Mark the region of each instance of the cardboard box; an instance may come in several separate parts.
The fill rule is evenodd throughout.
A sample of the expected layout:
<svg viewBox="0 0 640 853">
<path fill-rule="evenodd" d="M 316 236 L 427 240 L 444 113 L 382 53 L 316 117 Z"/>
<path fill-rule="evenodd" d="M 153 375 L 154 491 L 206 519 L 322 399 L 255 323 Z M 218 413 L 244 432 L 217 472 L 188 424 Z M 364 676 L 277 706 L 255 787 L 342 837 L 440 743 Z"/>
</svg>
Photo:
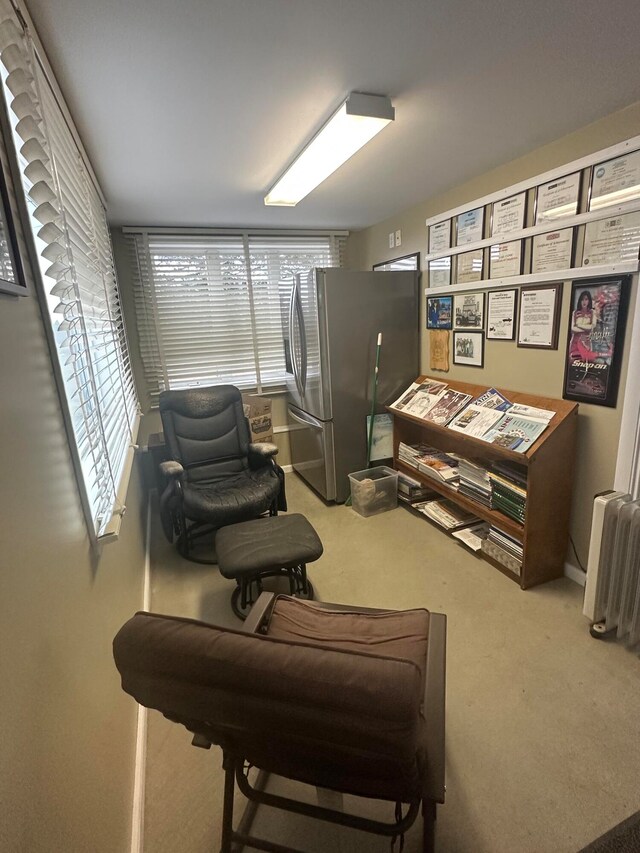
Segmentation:
<svg viewBox="0 0 640 853">
<path fill-rule="evenodd" d="M 265 397 L 258 395 L 242 394 L 244 413 L 248 420 L 251 432 L 251 439 L 252 443 L 273 443 L 272 409 L 272 402 L 270 398 Z"/>
</svg>

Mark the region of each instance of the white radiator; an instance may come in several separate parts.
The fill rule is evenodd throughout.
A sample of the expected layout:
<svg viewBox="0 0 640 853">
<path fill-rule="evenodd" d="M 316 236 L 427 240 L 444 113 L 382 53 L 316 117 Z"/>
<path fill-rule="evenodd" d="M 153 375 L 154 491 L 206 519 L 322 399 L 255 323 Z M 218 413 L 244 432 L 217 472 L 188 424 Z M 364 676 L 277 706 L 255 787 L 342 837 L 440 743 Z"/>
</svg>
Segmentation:
<svg viewBox="0 0 640 853">
<path fill-rule="evenodd" d="M 585 591 L 583 613 L 592 623 L 591 634 L 599 637 L 616 630 L 616 636 L 631 647 L 640 642 L 640 500 L 633 500 L 631 495 L 620 492 L 610 492 L 595 497 L 594 502 Z"/>
</svg>

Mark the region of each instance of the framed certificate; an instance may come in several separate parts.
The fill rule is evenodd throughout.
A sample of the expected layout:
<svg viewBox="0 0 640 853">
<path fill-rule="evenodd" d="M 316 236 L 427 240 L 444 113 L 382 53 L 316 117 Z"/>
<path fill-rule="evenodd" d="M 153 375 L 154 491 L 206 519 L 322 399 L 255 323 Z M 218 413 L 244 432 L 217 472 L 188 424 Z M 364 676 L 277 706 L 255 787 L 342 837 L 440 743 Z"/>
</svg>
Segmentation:
<svg viewBox="0 0 640 853">
<path fill-rule="evenodd" d="M 638 260 L 640 248 L 640 212 L 634 212 L 607 219 L 586 223 L 582 266 L 586 266 Z"/>
<path fill-rule="evenodd" d="M 590 193 L 589 210 L 596 210 L 607 206 L 624 202 L 640 197 L 640 150 L 623 156 L 604 162 L 593 167 Z"/>
<path fill-rule="evenodd" d="M 574 228 L 559 230 L 533 236 L 532 253 L 532 273 L 538 273 L 569 269 L 572 263 L 574 236 Z"/>
<path fill-rule="evenodd" d="M 562 178 L 556 179 L 537 188 L 535 221 L 536 225 L 563 217 L 577 215 L 580 187 L 580 172 L 576 172 Z"/>
<path fill-rule="evenodd" d="M 456 245 L 458 246 L 476 242 L 483 239 L 484 209 L 482 206 L 473 210 L 460 214 L 456 218 Z"/>
<path fill-rule="evenodd" d="M 563 393 L 563 398 L 612 407 L 616 406 L 630 288 L 630 275 L 620 278 L 584 279 L 572 282 Z"/>
<path fill-rule="evenodd" d="M 522 240 L 512 241 L 512 242 L 494 245 L 490 249 L 490 257 L 489 278 L 493 279 L 498 278 L 502 278 L 521 275 L 522 269 Z"/>
<path fill-rule="evenodd" d="M 499 236 L 522 230 L 524 227 L 526 199 L 526 191 L 519 194 L 498 202 L 493 202 L 492 217 L 491 236 Z"/>
<path fill-rule="evenodd" d="M 483 250 L 479 249 L 468 252 L 462 253 L 457 256 L 457 273 L 456 280 L 458 284 L 463 283 L 468 283 L 482 280 L 483 266 Z"/>
<path fill-rule="evenodd" d="M 482 291 L 472 293 L 455 295 L 453 305 L 453 329 L 469 329 L 480 330 L 484 328 L 484 311 L 485 295 Z"/>
<path fill-rule="evenodd" d="M 451 284 L 451 256 L 440 258 L 428 262 L 429 287 L 433 288 L 436 287 L 447 286 Z"/>
<path fill-rule="evenodd" d="M 448 219 L 429 227 L 428 232 L 428 253 L 437 253 L 451 248 L 451 219 Z"/>
<path fill-rule="evenodd" d="M 521 288 L 520 310 L 517 346 L 541 349 L 557 349 L 558 343 L 559 307 L 562 283 L 550 285 Z"/>
<path fill-rule="evenodd" d="M 486 338 L 494 340 L 515 340 L 515 327 L 517 304 L 517 290 L 513 290 L 492 291 L 488 293 L 487 324 Z"/>
</svg>

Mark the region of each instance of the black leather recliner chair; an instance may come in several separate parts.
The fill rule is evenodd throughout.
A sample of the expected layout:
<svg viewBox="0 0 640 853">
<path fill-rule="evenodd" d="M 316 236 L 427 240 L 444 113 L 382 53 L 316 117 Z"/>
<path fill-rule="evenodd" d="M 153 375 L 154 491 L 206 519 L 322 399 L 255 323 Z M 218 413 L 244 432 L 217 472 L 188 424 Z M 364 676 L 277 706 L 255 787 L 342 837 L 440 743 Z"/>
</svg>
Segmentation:
<svg viewBox="0 0 640 853">
<path fill-rule="evenodd" d="M 193 556 L 193 545 L 197 538 L 221 527 L 254 518 L 264 514 L 277 515 L 278 510 L 286 511 L 284 472 L 275 462 L 277 446 L 265 443 L 251 444 L 248 421 L 245 417 L 240 391 L 230 384 L 203 388 L 163 392 L 158 399 L 168 457 L 159 467 L 167 485 L 161 495 L 160 509 L 164 532 L 185 558 L 199 562 L 214 562 L 210 559 L 198 559 Z"/>
</svg>

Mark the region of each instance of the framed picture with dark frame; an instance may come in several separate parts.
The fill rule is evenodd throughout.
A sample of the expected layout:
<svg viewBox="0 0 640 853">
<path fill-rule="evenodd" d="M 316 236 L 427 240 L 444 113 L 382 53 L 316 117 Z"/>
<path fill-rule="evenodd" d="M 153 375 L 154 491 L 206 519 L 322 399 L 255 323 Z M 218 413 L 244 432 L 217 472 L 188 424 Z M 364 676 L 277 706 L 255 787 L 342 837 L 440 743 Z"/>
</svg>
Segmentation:
<svg viewBox="0 0 640 853">
<path fill-rule="evenodd" d="M 4 170 L 0 163 L 0 292 L 13 295 L 28 296 L 29 292 L 23 269 L 19 252 L 15 228 L 12 215 Z"/>
<path fill-rule="evenodd" d="M 427 297 L 426 325 L 427 329 L 439 329 L 450 330 L 452 327 L 452 296 L 443 296 L 439 297 Z"/>
<path fill-rule="evenodd" d="M 539 349 L 557 349 L 560 314 L 560 302 L 562 290 L 562 283 L 547 285 L 537 285 L 520 288 L 520 305 L 518 325 L 517 346 Z"/>
<path fill-rule="evenodd" d="M 480 331 L 453 331 L 453 364 L 477 367 L 483 367 L 484 363 L 484 333 Z"/>
<path fill-rule="evenodd" d="M 576 280 L 572 282 L 563 391 L 563 398 L 580 402 L 612 407 L 616 406 L 626 322 L 629 302 L 631 276 Z"/>
<path fill-rule="evenodd" d="M 416 252 L 373 265 L 372 269 L 375 271 L 401 271 L 405 270 L 414 271 L 419 271 L 420 267 L 420 253 Z"/>
</svg>

